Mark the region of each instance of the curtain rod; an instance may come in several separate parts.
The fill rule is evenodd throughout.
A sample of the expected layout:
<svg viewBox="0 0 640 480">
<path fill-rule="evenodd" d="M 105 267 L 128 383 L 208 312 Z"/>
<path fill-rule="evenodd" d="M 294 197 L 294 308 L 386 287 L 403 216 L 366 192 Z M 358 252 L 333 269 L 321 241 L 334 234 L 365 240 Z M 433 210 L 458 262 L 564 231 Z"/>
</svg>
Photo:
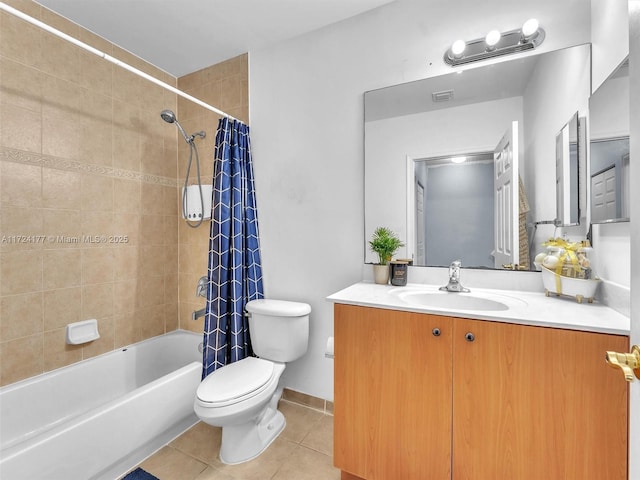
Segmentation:
<svg viewBox="0 0 640 480">
<path fill-rule="evenodd" d="M 78 40 L 73 37 L 50 26 L 34 18 L 29 16 L 18 10 L 5 4 L 4 2 L 0 2 L 0 9 L 17 17 L 75 45 L 139 76 L 209 110 L 232 120 L 239 120 L 223 111 L 208 104 L 156 78 L 89 45 Z"/>
</svg>

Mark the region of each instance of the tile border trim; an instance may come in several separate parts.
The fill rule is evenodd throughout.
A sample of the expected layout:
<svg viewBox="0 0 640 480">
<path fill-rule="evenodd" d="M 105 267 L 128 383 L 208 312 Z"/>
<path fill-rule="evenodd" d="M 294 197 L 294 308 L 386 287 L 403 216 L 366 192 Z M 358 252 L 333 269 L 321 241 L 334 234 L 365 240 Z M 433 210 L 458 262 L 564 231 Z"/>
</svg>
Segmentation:
<svg viewBox="0 0 640 480">
<path fill-rule="evenodd" d="M 284 387 L 281 399 L 288 402 L 297 404 L 323 412 L 324 414 L 333 415 L 333 403 L 334 402 L 317 397 L 292 390 Z"/>
<path fill-rule="evenodd" d="M 25 164 L 74 172 L 98 175 L 139 181 L 145 183 L 173 187 L 179 187 L 179 181 L 176 179 L 127 170 L 104 166 L 83 163 L 75 160 L 8 148 L 6 147 L 0 147 L 0 161 L 4 161 Z"/>
</svg>

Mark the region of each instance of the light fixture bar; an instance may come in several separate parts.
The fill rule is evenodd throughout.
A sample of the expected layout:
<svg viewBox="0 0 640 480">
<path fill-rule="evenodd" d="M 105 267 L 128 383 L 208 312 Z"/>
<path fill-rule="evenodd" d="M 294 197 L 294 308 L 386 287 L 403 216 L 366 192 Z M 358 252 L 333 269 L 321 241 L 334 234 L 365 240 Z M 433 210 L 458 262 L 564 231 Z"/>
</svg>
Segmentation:
<svg viewBox="0 0 640 480">
<path fill-rule="evenodd" d="M 545 33 L 542 28 L 538 28 L 532 34 L 527 31 L 528 36 L 524 34 L 522 29 L 511 30 L 500 34 L 499 40 L 493 45 L 487 43 L 487 41 L 484 37 L 466 42 L 466 46 L 460 54 L 460 43 L 456 41 L 456 48 L 451 47 L 444 53 L 444 60 L 448 65 L 455 66 L 513 53 L 534 49 L 542 43 L 545 37 Z"/>
</svg>

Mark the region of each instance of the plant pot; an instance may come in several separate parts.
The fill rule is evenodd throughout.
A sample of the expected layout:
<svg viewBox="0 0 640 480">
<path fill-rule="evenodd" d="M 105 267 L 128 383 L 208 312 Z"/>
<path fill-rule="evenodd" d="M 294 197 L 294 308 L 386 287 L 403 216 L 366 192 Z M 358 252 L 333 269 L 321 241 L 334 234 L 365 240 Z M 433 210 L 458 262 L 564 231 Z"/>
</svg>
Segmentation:
<svg viewBox="0 0 640 480">
<path fill-rule="evenodd" d="M 385 265 L 373 264 L 374 276 L 374 282 L 377 284 L 388 284 L 389 280 L 389 264 Z"/>
</svg>

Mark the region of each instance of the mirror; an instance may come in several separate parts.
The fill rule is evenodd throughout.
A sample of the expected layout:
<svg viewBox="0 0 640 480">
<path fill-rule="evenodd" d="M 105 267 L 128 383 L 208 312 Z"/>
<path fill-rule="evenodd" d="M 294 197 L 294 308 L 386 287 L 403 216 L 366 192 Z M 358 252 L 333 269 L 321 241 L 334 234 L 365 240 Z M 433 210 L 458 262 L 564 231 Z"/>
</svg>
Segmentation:
<svg viewBox="0 0 640 480">
<path fill-rule="evenodd" d="M 629 121 L 629 63 L 625 61 L 615 71 L 594 93 L 589 102 L 590 132 L 590 171 L 591 223 L 599 223 L 629 221 L 629 185 L 630 151 L 629 136 L 630 132 Z"/>
<path fill-rule="evenodd" d="M 570 226 L 579 225 L 580 218 L 579 193 L 579 155 L 582 149 L 579 144 L 579 121 L 577 111 L 560 131 L 556 137 L 556 215 L 555 226 Z"/>
<path fill-rule="evenodd" d="M 555 171 L 555 137 L 575 111 L 586 111 L 590 92 L 590 45 L 581 45 L 560 50 L 523 56 L 444 75 L 365 92 L 365 263 L 377 261 L 367 244 L 376 227 L 385 226 L 397 233 L 407 246 L 397 253 L 397 257 L 411 259 L 416 266 L 448 266 L 454 259 L 461 259 L 463 267 L 502 268 L 504 264 L 529 265 L 531 245 L 543 242 L 536 235 L 537 224 L 553 224 L 556 218 Z M 488 165 L 499 160 L 512 168 L 512 181 L 504 185 L 511 203 L 504 203 L 505 217 L 511 219 L 500 224 L 496 216 L 497 207 L 495 175 L 489 175 L 488 185 L 479 188 L 480 173 L 472 178 L 473 189 L 463 187 L 467 181 L 462 172 L 475 163 L 456 165 L 457 170 L 446 170 L 443 163 L 452 157 L 488 154 L 493 158 Z M 429 181 L 419 178 L 430 161 L 429 172 L 454 172 L 435 184 L 440 189 L 429 191 Z M 478 196 L 485 195 L 490 188 L 493 206 L 483 221 L 480 217 Z M 427 227 L 435 214 L 446 218 L 450 221 Z M 422 223 L 416 210 L 432 213 Z M 499 253 L 509 254 L 511 261 L 499 260 Z M 455 204 L 455 212 L 443 215 L 443 211 Z M 511 132 L 506 146 L 501 146 L 507 132 Z M 537 233 L 545 240 L 552 232 Z M 421 191 L 422 205 L 416 206 L 420 196 L 415 191 Z M 429 243 L 425 248 L 418 248 L 422 241 Z"/>
</svg>

